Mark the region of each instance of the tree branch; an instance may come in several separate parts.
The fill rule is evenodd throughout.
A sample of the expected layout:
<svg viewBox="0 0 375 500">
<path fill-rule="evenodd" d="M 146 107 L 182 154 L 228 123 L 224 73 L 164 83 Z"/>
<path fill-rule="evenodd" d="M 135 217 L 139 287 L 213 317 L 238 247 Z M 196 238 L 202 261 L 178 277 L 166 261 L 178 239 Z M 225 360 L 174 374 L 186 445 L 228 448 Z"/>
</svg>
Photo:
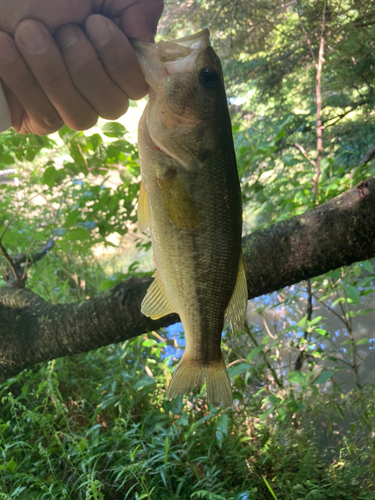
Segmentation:
<svg viewBox="0 0 375 500">
<path fill-rule="evenodd" d="M 297 143 L 293 144 L 296 146 L 305 158 L 309 161 L 312 166 L 316 167 L 316 162 L 309 157 L 306 151 L 303 146 Z"/>
<path fill-rule="evenodd" d="M 178 315 L 172 315 L 153 321 L 140 313 L 140 305 L 152 278 L 133 278 L 99 295 L 88 300 L 75 303 L 51 305 L 27 289 L 16 289 L 6 286 L 0 288 L 0 379 L 8 378 L 37 363 L 63 356 L 86 352 L 112 343 L 116 343 L 159 328 L 168 326 L 178 321 Z M 371 178 L 356 187 L 302 215 L 278 223 L 243 238 L 243 254 L 250 299 L 262 295 L 354 262 L 375 257 L 375 179 Z"/>
<path fill-rule="evenodd" d="M 303 214 L 278 223 L 244 238 L 243 243 L 244 262 L 247 279 L 249 298 L 269 293 L 309 278 L 315 277 L 342 266 L 348 265 L 357 261 L 366 260 L 375 256 L 375 178 L 371 178 L 335 198 Z"/>
<path fill-rule="evenodd" d="M 55 243 L 53 238 L 50 238 L 44 247 L 38 252 L 30 254 L 18 254 L 13 258 L 10 257 L 3 244 L 0 237 L 0 249 L 13 273 L 6 273 L 3 279 L 7 282 L 7 286 L 17 289 L 24 288 L 27 279 L 26 268 L 30 267 L 41 259 L 53 248 Z"/>
<path fill-rule="evenodd" d="M 364 156 L 360 161 L 354 168 L 351 174 L 351 176 L 353 176 L 356 170 L 361 167 L 365 165 L 370 162 L 375 155 L 375 146 L 368 150 Z"/>
</svg>

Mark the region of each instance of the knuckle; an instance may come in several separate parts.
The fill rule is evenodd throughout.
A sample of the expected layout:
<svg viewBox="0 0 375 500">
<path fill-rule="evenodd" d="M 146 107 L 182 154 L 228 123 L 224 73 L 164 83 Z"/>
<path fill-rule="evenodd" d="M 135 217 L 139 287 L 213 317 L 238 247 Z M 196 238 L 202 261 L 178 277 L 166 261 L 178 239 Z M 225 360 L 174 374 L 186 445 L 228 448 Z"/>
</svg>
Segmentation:
<svg viewBox="0 0 375 500">
<path fill-rule="evenodd" d="M 58 89 L 65 89 L 67 85 L 67 76 L 65 67 L 56 66 L 47 68 L 46 67 L 45 76 L 43 79 L 43 84 L 46 88 L 55 90 Z"/>
<path fill-rule="evenodd" d="M 23 73 L 18 73 L 18 77 L 14 78 L 14 83 L 12 86 L 12 88 L 16 94 L 22 95 L 27 94 L 33 94 L 41 88 L 38 83 L 33 76 L 26 72 L 21 72 Z"/>
<path fill-rule="evenodd" d="M 65 61 L 70 75 L 73 81 L 83 81 L 87 80 L 87 75 L 91 74 L 96 69 L 99 64 L 99 59 L 97 55 L 88 54 L 85 59 L 80 58 L 68 59 L 66 57 Z"/>
</svg>

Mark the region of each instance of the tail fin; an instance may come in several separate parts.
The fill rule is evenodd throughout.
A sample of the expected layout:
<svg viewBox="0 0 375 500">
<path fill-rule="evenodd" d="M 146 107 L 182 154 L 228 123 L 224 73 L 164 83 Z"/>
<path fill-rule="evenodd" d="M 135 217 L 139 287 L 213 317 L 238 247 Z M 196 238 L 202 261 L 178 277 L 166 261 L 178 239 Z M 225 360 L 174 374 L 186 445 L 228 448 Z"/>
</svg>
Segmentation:
<svg viewBox="0 0 375 500">
<path fill-rule="evenodd" d="M 179 395 L 188 394 L 195 386 L 200 390 L 205 380 L 208 400 L 214 407 L 219 407 L 223 403 L 226 408 L 231 407 L 233 402 L 231 386 L 223 358 L 219 361 L 205 365 L 201 365 L 191 361 L 184 354 L 175 371 L 170 382 L 167 393 L 167 398 L 173 398 Z"/>
</svg>

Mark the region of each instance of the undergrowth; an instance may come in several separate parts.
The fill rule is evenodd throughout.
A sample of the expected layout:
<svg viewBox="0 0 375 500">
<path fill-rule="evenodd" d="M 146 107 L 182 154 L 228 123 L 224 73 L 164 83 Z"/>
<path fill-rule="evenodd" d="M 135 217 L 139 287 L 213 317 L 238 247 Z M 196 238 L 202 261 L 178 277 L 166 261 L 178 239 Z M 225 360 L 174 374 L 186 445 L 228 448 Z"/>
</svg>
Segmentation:
<svg viewBox="0 0 375 500">
<path fill-rule="evenodd" d="M 375 439 L 368 427 L 357 425 L 347 432 L 326 424 L 332 417 L 334 393 L 304 394 L 304 410 L 287 413 L 281 420 L 276 413 L 265 412 L 264 387 L 250 393 L 239 376 L 234 378 L 236 404 L 231 411 L 216 410 L 207 406 L 203 397 L 197 395 L 192 399 L 165 400 L 165 387 L 170 374 L 169 359 L 159 359 L 165 343 L 143 337 L 131 342 L 100 349 L 94 353 L 56 360 L 23 372 L 1 385 L 0 434 L 0 499 L 94 499 L 156 499 L 267 500 L 332 499 L 336 500 L 375 499 Z M 370 386 L 356 395 L 369 420 L 375 421 L 375 389 Z"/>
</svg>

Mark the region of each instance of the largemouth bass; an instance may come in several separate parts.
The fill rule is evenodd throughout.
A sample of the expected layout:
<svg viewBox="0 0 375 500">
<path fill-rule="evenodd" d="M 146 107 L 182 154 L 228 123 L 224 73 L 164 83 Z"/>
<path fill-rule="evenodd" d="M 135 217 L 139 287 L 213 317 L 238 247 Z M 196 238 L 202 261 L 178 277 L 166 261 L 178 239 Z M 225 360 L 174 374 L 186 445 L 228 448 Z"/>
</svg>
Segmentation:
<svg viewBox="0 0 375 500">
<path fill-rule="evenodd" d="M 209 403 L 216 406 L 232 407 L 232 392 L 220 346 L 225 314 L 233 329 L 241 327 L 246 314 L 247 302 L 247 287 L 241 252 L 242 212 L 241 196 L 228 109 L 220 61 L 209 43 L 209 30 L 205 29 L 195 35 L 172 41 L 162 41 L 155 44 L 136 42 L 135 46 L 142 70 L 150 87 L 149 101 L 140 121 L 138 139 L 142 179 L 138 209 L 140 230 L 150 227 L 156 272 L 141 306 L 142 313 L 154 320 L 176 311 L 179 315 L 186 335 L 186 349 L 171 379 L 167 394 L 169 398 L 188 393 L 196 386 L 200 389 L 205 381 Z"/>
</svg>

